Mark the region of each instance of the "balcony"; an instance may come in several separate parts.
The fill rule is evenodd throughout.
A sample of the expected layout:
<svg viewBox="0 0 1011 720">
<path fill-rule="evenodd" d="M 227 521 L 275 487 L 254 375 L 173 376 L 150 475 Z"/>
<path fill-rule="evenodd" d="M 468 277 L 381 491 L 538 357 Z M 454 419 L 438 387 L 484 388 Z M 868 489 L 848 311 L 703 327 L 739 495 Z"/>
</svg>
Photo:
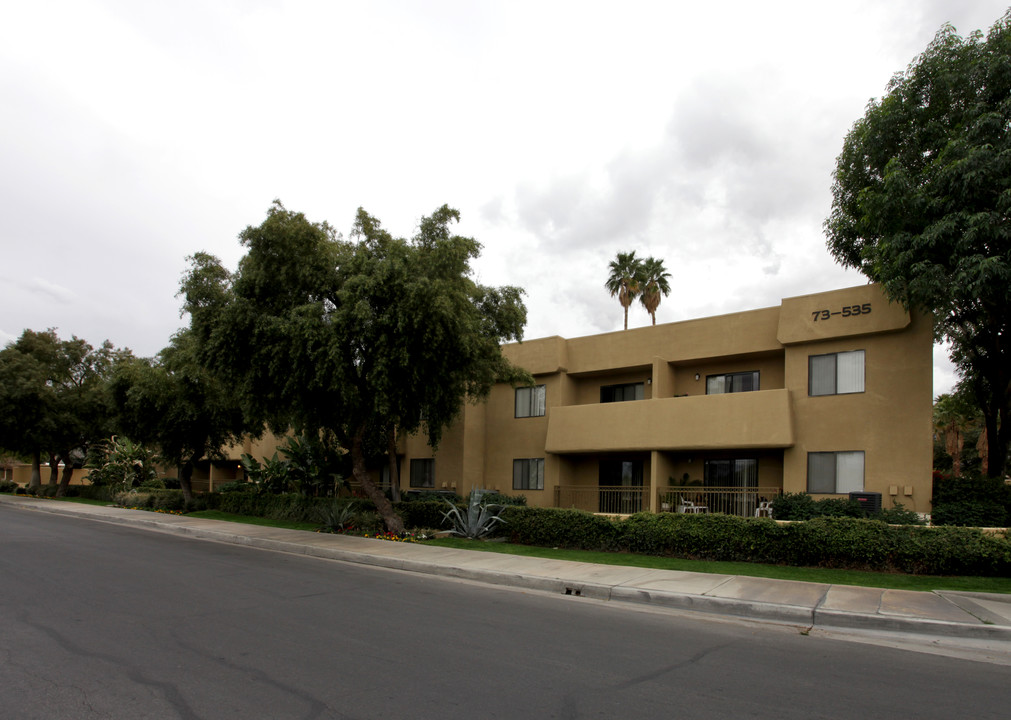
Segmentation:
<svg viewBox="0 0 1011 720">
<path fill-rule="evenodd" d="M 783 491 L 779 486 L 757 487 L 728 487 L 673 486 L 660 488 L 658 512 L 722 513 L 741 517 L 770 516 L 763 504 L 773 501 Z M 648 510 L 650 486 L 585 486 L 565 485 L 555 487 L 555 507 L 581 509 L 589 512 L 613 515 L 631 514 Z"/>
<path fill-rule="evenodd" d="M 652 399 L 648 400 L 552 407 L 548 413 L 546 451 L 557 454 L 665 450 L 670 451 L 792 447 L 794 441 L 789 392 L 786 388 L 753 392 Z"/>
</svg>

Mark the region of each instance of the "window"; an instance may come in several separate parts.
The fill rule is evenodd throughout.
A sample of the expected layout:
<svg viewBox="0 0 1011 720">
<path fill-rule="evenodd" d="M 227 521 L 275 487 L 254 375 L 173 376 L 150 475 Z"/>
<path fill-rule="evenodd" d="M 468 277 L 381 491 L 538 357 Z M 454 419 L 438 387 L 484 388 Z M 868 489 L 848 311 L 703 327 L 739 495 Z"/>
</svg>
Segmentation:
<svg viewBox="0 0 1011 720">
<path fill-rule="evenodd" d="M 644 399 L 644 383 L 640 382 L 638 383 L 631 383 L 601 386 L 600 393 L 600 402 L 603 403 L 627 401 Z"/>
<path fill-rule="evenodd" d="M 758 461 L 754 458 L 740 458 L 736 459 L 722 459 L 704 460 L 704 483 L 706 487 L 726 487 L 749 488 L 758 487 Z"/>
<path fill-rule="evenodd" d="M 706 394 L 719 394 L 755 391 L 759 390 L 759 371 L 754 371 L 731 373 L 706 376 Z"/>
<path fill-rule="evenodd" d="M 818 396 L 864 392 L 864 369 L 865 359 L 863 350 L 809 356 L 809 396 Z"/>
<path fill-rule="evenodd" d="M 807 492 L 817 494 L 838 494 L 864 490 L 864 451 L 849 451 L 847 452 L 808 452 L 808 471 Z"/>
<path fill-rule="evenodd" d="M 411 459 L 410 464 L 410 487 L 415 488 L 435 488 L 434 475 L 434 459 Z"/>
<path fill-rule="evenodd" d="M 544 490 L 544 458 L 532 458 L 530 459 L 517 459 L 513 461 L 513 490 Z"/>
<path fill-rule="evenodd" d="M 519 418 L 526 417 L 545 416 L 545 405 L 546 389 L 544 384 L 531 387 L 519 388 L 515 389 L 515 417 Z"/>
<path fill-rule="evenodd" d="M 610 460 L 600 460 L 598 477 L 600 486 L 641 486 L 643 482 L 643 461 L 637 460 L 608 459 Z"/>
</svg>

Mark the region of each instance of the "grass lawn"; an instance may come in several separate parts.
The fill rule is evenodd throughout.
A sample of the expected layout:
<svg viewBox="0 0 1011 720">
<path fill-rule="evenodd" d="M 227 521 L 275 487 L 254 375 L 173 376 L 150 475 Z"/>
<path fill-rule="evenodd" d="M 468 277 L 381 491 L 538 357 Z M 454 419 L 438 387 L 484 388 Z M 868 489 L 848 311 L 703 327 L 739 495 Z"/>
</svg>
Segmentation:
<svg viewBox="0 0 1011 720">
<path fill-rule="evenodd" d="M 444 547 L 511 554 L 541 558 L 658 569 L 781 579 L 823 583 L 918 591 L 949 590 L 1000 593 L 1011 593 L 1011 578 L 998 578 L 959 576 L 930 576 L 872 572 L 823 568 L 810 568 L 750 563 L 691 560 L 632 554 L 543 548 L 505 543 L 472 541 L 460 538 L 440 538 L 425 543 Z"/>
<path fill-rule="evenodd" d="M 99 500 L 77 497 L 56 497 L 52 498 L 47 498 L 52 500 L 59 501 L 102 506 L 113 506 L 112 502 L 104 500 Z M 15 495 L 12 493 L 4 493 L 6 494 Z"/>
<path fill-rule="evenodd" d="M 83 504 L 102 506 L 111 506 L 115 504 L 105 500 L 99 500 L 87 498 L 75 497 L 61 497 L 52 499 L 68 502 L 73 502 Z"/>
<path fill-rule="evenodd" d="M 213 510 L 189 512 L 186 516 L 191 517 L 225 521 L 264 526 L 307 531 L 314 531 L 320 527 L 319 523 L 294 522 L 279 520 L 274 520 L 260 517 L 239 515 Z"/>
</svg>

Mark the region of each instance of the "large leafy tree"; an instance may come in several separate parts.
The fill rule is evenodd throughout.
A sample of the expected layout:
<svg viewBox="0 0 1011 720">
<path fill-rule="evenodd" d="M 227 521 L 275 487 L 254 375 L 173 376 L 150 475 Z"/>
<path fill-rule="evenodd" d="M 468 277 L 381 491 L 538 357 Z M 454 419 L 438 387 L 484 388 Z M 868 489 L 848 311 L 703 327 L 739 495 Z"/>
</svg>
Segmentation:
<svg viewBox="0 0 1011 720">
<path fill-rule="evenodd" d="M 51 328 L 45 331 L 25 330 L 19 338 L 0 352 L 0 445 L 31 458 L 33 468 L 30 488 L 37 489 L 41 484 L 40 466 L 42 455 L 50 461 L 50 484 L 58 485 L 57 494 L 64 494 L 74 468 L 82 465 L 89 445 L 110 433 L 112 418 L 107 380 L 117 358 L 127 355 L 129 351 L 116 351 L 108 341 L 97 349 L 78 337 L 62 341 Z M 64 470 L 61 478 L 58 469 L 62 462 Z"/>
<path fill-rule="evenodd" d="M 668 296 L 671 290 L 669 279 L 671 275 L 666 269 L 662 260 L 654 257 L 649 257 L 642 262 L 641 269 L 641 290 L 640 301 L 651 317 L 652 325 L 656 325 L 656 313 L 662 298 Z"/>
<path fill-rule="evenodd" d="M 367 451 L 392 436 L 393 431 L 424 431 L 435 448 L 445 427 L 457 417 L 464 401 L 484 399 L 495 382 L 529 380 L 529 376 L 510 365 L 500 352 L 500 342 L 520 338 L 526 315 L 519 288 L 479 286 L 471 277 L 470 263 L 481 247 L 474 239 L 452 234 L 450 227 L 460 214 L 445 205 L 421 220 L 416 235 L 409 240 L 392 237 L 375 218 L 360 209 L 350 239 L 345 240 L 326 223 L 315 223 L 275 202 L 261 225 L 244 229 L 239 238 L 247 251 L 233 275 L 211 256 L 197 253 L 181 287 L 202 358 L 236 394 L 250 418 L 260 418 L 276 429 L 312 433 L 329 430 L 351 454 L 354 477 L 375 503 L 391 532 L 403 532 L 403 524 L 388 500 L 372 480 L 366 466 Z"/>
<path fill-rule="evenodd" d="M 996 23 L 985 38 L 980 32 L 962 39 L 951 26 L 945 26 L 909 68 L 892 79 L 883 98 L 870 103 L 865 114 L 848 133 L 834 173 L 832 213 L 825 223 L 830 251 L 838 261 L 881 283 L 890 299 L 933 314 L 937 336 L 951 341 L 951 355 L 963 382 L 971 387 L 983 413 L 988 439 L 988 471 L 991 476 L 1004 475 L 1011 436 L 1011 180 L 1011 12 Z"/>
<path fill-rule="evenodd" d="M 635 299 L 640 296 L 643 286 L 643 260 L 636 257 L 635 250 L 627 253 L 618 252 L 616 258 L 609 263 L 609 274 L 604 286 L 612 297 L 617 297 L 624 313 L 624 329 L 628 329 L 628 309 Z"/>
<path fill-rule="evenodd" d="M 230 392 L 197 358 L 197 348 L 192 331 L 183 330 L 172 337 L 170 344 L 154 359 L 129 358 L 117 364 L 111 383 L 117 409 L 120 429 L 133 440 L 156 446 L 160 452 L 161 459 L 175 466 L 179 472 L 180 486 L 186 499 L 192 499 L 192 475 L 197 463 L 202 460 L 219 458 L 221 449 L 240 438 L 245 429 L 244 419 L 239 405 Z"/>
</svg>

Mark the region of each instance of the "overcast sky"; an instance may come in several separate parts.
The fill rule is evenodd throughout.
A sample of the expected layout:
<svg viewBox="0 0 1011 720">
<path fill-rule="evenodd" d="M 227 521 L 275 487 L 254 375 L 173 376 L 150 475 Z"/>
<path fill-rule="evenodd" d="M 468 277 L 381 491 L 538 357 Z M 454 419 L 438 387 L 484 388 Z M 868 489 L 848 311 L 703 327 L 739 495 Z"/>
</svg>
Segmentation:
<svg viewBox="0 0 1011 720">
<path fill-rule="evenodd" d="M 831 173 L 846 132 L 896 71 L 904 70 L 946 21 L 963 34 L 991 27 L 1007 7 L 988 0 L 879 0 L 872 2 L 620 2 L 425 1 L 133 0 L 0 0 L 0 249 L 0 346 L 29 328 L 129 347 L 141 356 L 155 355 L 184 323 L 176 294 L 187 256 L 204 249 L 234 268 L 241 254 L 237 233 L 262 221 L 272 200 L 347 232 L 360 205 L 397 235 L 411 236 L 419 218 L 446 203 L 463 213 L 458 230 L 485 246 L 475 270 L 481 283 L 523 286 L 529 313 L 525 338 L 585 335 L 622 328 L 622 308 L 603 288 L 609 262 L 619 250 L 662 258 L 672 274 L 672 293 L 659 305 L 658 323 L 777 305 L 781 298 L 862 284 L 864 276 L 838 268 L 826 250 L 822 222 L 830 210 Z M 935 350 L 935 393 L 946 391 L 954 380 L 941 348 Z M 649 324 L 645 309 L 630 310 L 630 327 Z"/>
</svg>

